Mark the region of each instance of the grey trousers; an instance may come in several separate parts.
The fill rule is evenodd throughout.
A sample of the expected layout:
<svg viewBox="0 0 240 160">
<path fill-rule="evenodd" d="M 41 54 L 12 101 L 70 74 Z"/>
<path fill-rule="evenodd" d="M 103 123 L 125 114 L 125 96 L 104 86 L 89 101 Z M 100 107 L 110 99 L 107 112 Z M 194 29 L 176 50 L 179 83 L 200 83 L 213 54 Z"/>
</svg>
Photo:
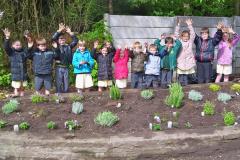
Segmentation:
<svg viewBox="0 0 240 160">
<path fill-rule="evenodd" d="M 165 88 L 166 87 L 172 83 L 173 71 L 173 70 L 162 69 L 161 72 L 161 86 Z"/>
<path fill-rule="evenodd" d="M 201 63 L 203 62 L 197 62 L 197 73 L 198 83 L 207 83 L 211 82 L 212 70 L 212 64 L 211 62 L 207 62 Z"/>
<path fill-rule="evenodd" d="M 144 73 L 142 72 L 138 72 L 134 73 L 131 73 L 131 88 L 142 88 L 143 86 L 143 81 Z"/>
<path fill-rule="evenodd" d="M 188 75 L 186 74 L 179 74 L 178 76 L 178 80 L 181 85 L 184 86 L 188 85 Z"/>
<path fill-rule="evenodd" d="M 147 88 L 148 88 L 152 86 L 153 88 L 157 88 L 159 85 L 159 80 L 158 82 L 159 76 L 160 75 L 145 75 L 145 84 Z"/>
<path fill-rule="evenodd" d="M 56 92 L 59 93 L 66 93 L 68 91 L 69 85 L 69 72 L 67 67 L 61 67 L 57 66 L 56 69 Z"/>
</svg>

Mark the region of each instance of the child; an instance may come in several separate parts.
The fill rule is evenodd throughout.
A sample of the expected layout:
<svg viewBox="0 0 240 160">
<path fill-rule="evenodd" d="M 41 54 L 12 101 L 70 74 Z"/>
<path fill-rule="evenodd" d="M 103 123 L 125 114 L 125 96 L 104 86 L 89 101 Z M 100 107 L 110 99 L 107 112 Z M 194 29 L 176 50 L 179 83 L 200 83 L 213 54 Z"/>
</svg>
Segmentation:
<svg viewBox="0 0 240 160">
<path fill-rule="evenodd" d="M 196 46 L 196 51 L 195 58 L 197 62 L 197 73 L 198 83 L 208 83 L 211 81 L 212 71 L 212 64 L 214 57 L 214 50 L 216 45 L 218 45 L 222 38 L 223 33 L 222 32 L 223 25 L 222 23 L 218 23 L 217 27 L 217 31 L 214 37 L 214 38 L 209 37 L 209 29 L 205 27 L 201 29 L 201 36 L 199 36 L 196 34 L 194 42 Z"/>
<path fill-rule="evenodd" d="M 188 75 L 194 74 L 195 73 L 195 69 L 194 68 L 196 64 L 195 59 L 193 52 L 193 45 L 195 37 L 195 33 L 192 24 L 192 20 L 190 19 L 188 19 L 184 22 L 188 25 L 189 31 L 187 30 L 185 30 L 179 35 L 180 24 L 181 22 L 179 19 L 175 30 L 175 35 L 180 38 L 180 42 L 182 43 L 182 47 L 178 56 L 177 61 L 177 69 L 178 79 L 180 83 L 180 84 L 184 86 L 188 84 Z"/>
<path fill-rule="evenodd" d="M 57 32 L 53 35 L 52 40 L 56 42 L 57 42 L 59 51 L 60 51 L 59 56 L 56 60 L 56 66 L 55 70 L 56 74 L 56 92 L 59 93 L 67 92 L 68 91 L 69 83 L 69 66 L 72 62 L 72 49 L 77 45 L 78 41 L 77 37 L 74 34 L 68 26 L 65 27 L 65 25 L 61 23 L 60 25 L 59 23 L 59 28 Z M 66 45 L 66 39 L 64 35 L 64 32 L 68 33 L 71 37 L 72 38 L 72 42 L 68 45 L 67 43 Z"/>
<path fill-rule="evenodd" d="M 146 59 L 146 54 L 142 51 L 142 47 L 141 43 L 137 41 L 133 45 L 133 49 L 134 50 L 130 49 L 130 58 L 132 59 L 131 64 L 131 72 L 132 70 L 131 77 L 131 87 L 134 88 L 142 88 L 143 86 L 144 67 L 144 62 Z"/>
<path fill-rule="evenodd" d="M 112 42 L 105 40 L 104 42 L 104 46 L 106 46 L 108 50 L 108 53 L 115 53 L 116 51 L 116 50 L 113 45 Z"/>
<path fill-rule="evenodd" d="M 33 70 L 35 77 L 35 86 L 36 94 L 40 94 L 40 91 L 42 87 L 43 84 L 45 88 L 45 94 L 46 96 L 50 95 L 50 91 L 52 84 L 52 68 L 54 60 L 54 59 L 58 57 L 58 53 L 56 49 L 52 50 L 48 50 L 46 42 L 47 43 L 46 39 L 42 38 L 38 38 L 36 41 L 37 48 L 33 50 L 32 50 L 31 54 L 30 59 L 32 59 L 33 66 Z M 57 46 L 56 44 L 52 45 L 56 48 Z"/>
<path fill-rule="evenodd" d="M 226 28 L 226 29 L 223 34 L 223 37 L 218 47 L 217 62 L 217 73 L 218 73 L 217 77 L 215 81 L 216 83 L 220 82 L 220 81 L 222 77 L 222 73 L 224 76 L 224 82 L 228 82 L 229 80 L 229 76 L 232 72 L 232 55 L 233 47 L 236 46 L 240 39 L 240 36 L 235 33 L 232 28 Z M 234 36 L 233 38 L 229 38 L 233 36 L 231 35 L 235 35 Z"/>
<path fill-rule="evenodd" d="M 7 28 L 3 30 L 5 37 L 4 44 L 4 48 L 9 57 L 11 65 L 10 64 L 11 68 L 12 84 L 11 84 L 14 89 L 14 94 L 12 94 L 9 96 L 16 97 L 20 95 L 20 96 L 24 96 L 24 87 L 28 86 L 27 85 L 27 81 L 28 77 L 27 72 L 27 66 L 26 62 L 29 55 L 29 51 L 28 50 L 23 48 L 21 42 L 18 40 L 14 41 L 12 44 L 12 46 L 10 46 L 10 32 Z M 31 38 L 27 35 L 24 36 L 28 39 L 28 47 L 30 47 L 34 44 L 31 42 Z"/>
<path fill-rule="evenodd" d="M 151 44 L 149 47 L 149 51 L 147 51 L 147 61 L 145 70 L 146 82 L 146 87 L 149 88 L 152 84 L 153 88 L 157 88 L 158 86 L 158 80 L 160 73 L 160 69 L 161 59 L 166 55 L 167 51 L 165 50 L 163 50 L 160 52 L 157 51 L 157 46 L 155 44 Z"/>
<path fill-rule="evenodd" d="M 114 56 L 114 52 L 109 52 L 110 50 L 109 51 L 106 45 L 105 45 L 101 48 L 99 53 L 98 54 L 96 50 L 98 46 L 98 42 L 96 40 L 94 43 L 94 47 L 92 53 L 92 55 L 96 60 L 98 64 L 98 91 L 101 92 L 102 92 L 103 88 L 104 88 L 108 87 L 112 85 L 112 77 L 113 79 L 112 72 L 112 61 Z"/>
<path fill-rule="evenodd" d="M 127 45 L 124 50 L 125 51 L 121 51 L 121 47 L 118 48 L 115 54 L 113 61 L 115 63 L 114 72 L 116 82 L 116 86 L 119 88 L 126 88 L 127 86 L 128 70 L 129 51 L 127 47 Z"/>
<path fill-rule="evenodd" d="M 84 91 L 84 89 L 89 88 L 93 86 L 93 81 L 91 75 L 91 71 L 94 64 L 94 61 L 92 57 L 91 58 L 91 53 L 86 49 L 85 45 L 85 41 L 79 41 L 78 44 L 79 45 L 73 56 L 72 65 L 73 63 L 74 70 L 74 74 L 76 74 L 76 87 L 79 94 L 82 95 L 82 91 Z"/>
<path fill-rule="evenodd" d="M 167 56 L 163 57 L 161 64 L 161 87 L 163 88 L 167 88 L 172 82 L 173 72 L 176 68 L 177 58 L 177 56 L 182 46 L 181 42 L 177 39 L 176 39 L 177 38 L 173 36 L 171 37 L 166 37 L 165 40 L 165 46 L 163 46 L 160 44 L 161 40 L 156 40 L 155 42 L 159 47 L 160 52 L 164 50 L 168 53 L 165 55 Z M 175 44 L 174 45 L 174 41 L 175 39 Z M 163 39 L 163 38 L 164 37 L 160 38 Z"/>
</svg>

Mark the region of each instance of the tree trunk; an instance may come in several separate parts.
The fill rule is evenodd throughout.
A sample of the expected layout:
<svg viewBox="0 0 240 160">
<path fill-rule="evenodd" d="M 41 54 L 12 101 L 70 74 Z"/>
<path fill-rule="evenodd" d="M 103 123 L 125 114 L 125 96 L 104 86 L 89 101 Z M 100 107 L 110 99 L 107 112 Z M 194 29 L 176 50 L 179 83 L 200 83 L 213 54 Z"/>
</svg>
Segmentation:
<svg viewBox="0 0 240 160">
<path fill-rule="evenodd" d="M 240 8 L 239 10 L 240 6 L 240 0 L 235 0 L 235 15 L 238 16 L 240 15 Z"/>
<path fill-rule="evenodd" d="M 38 15 L 37 6 L 37 2 L 36 1 L 38 0 L 33 0 L 32 3 L 33 3 L 34 15 L 36 28 L 38 37 L 39 37 L 39 28 Z"/>
<path fill-rule="evenodd" d="M 109 14 L 113 14 L 113 0 L 108 0 Z"/>
</svg>

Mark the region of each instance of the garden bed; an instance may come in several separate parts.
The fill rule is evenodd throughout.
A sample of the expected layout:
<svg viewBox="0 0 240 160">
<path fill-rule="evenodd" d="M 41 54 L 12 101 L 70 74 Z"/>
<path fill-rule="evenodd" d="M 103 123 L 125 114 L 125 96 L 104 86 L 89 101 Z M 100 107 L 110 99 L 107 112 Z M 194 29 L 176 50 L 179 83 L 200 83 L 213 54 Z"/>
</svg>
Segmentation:
<svg viewBox="0 0 240 160">
<path fill-rule="evenodd" d="M 224 108 L 228 111 L 234 112 L 236 116 L 240 115 L 240 108 L 239 104 L 240 100 L 240 96 L 236 96 L 226 104 L 217 100 L 217 93 L 209 91 L 208 84 L 202 85 L 203 84 L 184 87 L 185 96 L 182 107 L 178 109 L 167 106 L 164 101 L 169 92 L 167 89 L 162 89 L 154 90 L 155 97 L 150 100 L 143 99 L 140 94 L 140 90 L 127 89 L 122 91 L 123 93 L 123 99 L 119 100 L 111 100 L 107 91 L 102 93 L 94 92 L 85 93 L 85 98 L 83 101 L 84 109 L 82 113 L 78 115 L 71 113 L 72 109 L 72 103 L 68 97 L 71 94 L 65 94 L 66 102 L 64 103 L 57 104 L 53 101 L 36 104 L 32 104 L 30 97 L 32 93 L 27 93 L 27 95 L 19 100 L 20 104 L 20 111 L 6 115 L 0 112 L 0 120 L 4 120 L 8 122 L 8 126 L 6 128 L 0 129 L 0 132 L 13 130 L 13 125 L 21 122 L 26 121 L 30 124 L 30 130 L 20 132 L 28 132 L 36 136 L 44 135 L 48 138 L 59 136 L 65 136 L 69 133 L 75 133 L 74 137 L 78 138 L 103 137 L 108 137 L 121 134 L 127 134 L 132 136 L 151 137 L 153 132 L 149 128 L 149 123 L 154 122 L 154 115 L 159 114 L 162 121 L 161 128 L 164 131 L 172 130 L 174 132 L 179 130 L 191 128 L 195 129 L 208 128 L 215 128 L 224 126 L 223 117 Z M 95 124 L 94 119 L 98 113 L 104 111 L 110 111 L 117 114 L 120 121 L 111 127 L 102 127 Z M 208 100 L 215 104 L 215 114 L 211 116 L 200 116 L 203 109 L 203 103 Z M 194 102 L 188 99 L 188 92 L 193 89 L 200 92 L 203 94 L 203 101 Z M 73 131 L 69 131 L 63 126 L 66 120 L 77 120 L 81 127 Z M 230 90 L 231 83 L 223 84 L 221 84 L 221 91 L 234 95 L 235 93 Z M 53 120 L 58 125 L 57 129 L 51 130 L 47 130 L 46 123 Z M 167 121 L 177 122 L 178 124 L 177 128 L 167 129 Z M 179 118 L 174 118 L 172 112 L 179 112 Z M 1 101 L 0 106 L 4 105 L 5 101 Z M 116 107 L 118 103 L 122 103 L 119 108 Z M 190 126 L 186 124 L 192 124 Z"/>
</svg>

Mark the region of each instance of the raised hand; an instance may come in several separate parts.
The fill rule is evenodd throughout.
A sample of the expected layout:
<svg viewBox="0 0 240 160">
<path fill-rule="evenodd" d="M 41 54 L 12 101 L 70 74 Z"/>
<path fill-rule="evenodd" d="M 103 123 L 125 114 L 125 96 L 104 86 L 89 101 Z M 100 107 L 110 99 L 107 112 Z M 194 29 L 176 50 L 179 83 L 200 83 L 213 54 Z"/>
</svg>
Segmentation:
<svg viewBox="0 0 240 160">
<path fill-rule="evenodd" d="M 228 32 L 231 34 L 235 34 L 235 33 L 231 26 L 229 27 L 228 28 Z"/>
<path fill-rule="evenodd" d="M 10 38 L 11 32 L 7 29 L 9 28 L 5 28 L 3 31 L 6 38 L 6 39 Z"/>
<path fill-rule="evenodd" d="M 60 22 L 58 32 L 63 32 L 65 29 L 65 24 L 61 23 Z"/>
<path fill-rule="evenodd" d="M 67 33 L 72 34 L 74 33 L 72 32 L 70 27 L 68 26 L 66 26 L 65 29 Z"/>
<path fill-rule="evenodd" d="M 128 45 L 125 45 L 125 49 L 128 49 Z"/>
<path fill-rule="evenodd" d="M 120 49 L 121 49 L 121 45 L 118 45 L 117 48 Z"/>
<path fill-rule="evenodd" d="M 192 19 L 188 18 L 190 19 L 186 19 L 186 21 L 185 21 L 188 26 L 192 25 Z"/>
<path fill-rule="evenodd" d="M 57 48 L 57 44 L 54 40 L 52 43 L 53 48 Z"/>
<path fill-rule="evenodd" d="M 161 34 L 161 40 L 166 38 L 166 33 L 162 33 L 164 34 Z"/>
<path fill-rule="evenodd" d="M 94 43 L 94 48 L 96 49 L 98 47 L 99 43 L 100 42 L 96 41 Z"/>
<path fill-rule="evenodd" d="M 223 22 L 218 22 L 217 26 L 216 26 L 218 30 L 220 30 L 224 28 L 224 26 Z"/>
<path fill-rule="evenodd" d="M 182 20 L 179 18 L 177 18 L 177 25 L 179 26 L 180 25 Z"/>
</svg>

